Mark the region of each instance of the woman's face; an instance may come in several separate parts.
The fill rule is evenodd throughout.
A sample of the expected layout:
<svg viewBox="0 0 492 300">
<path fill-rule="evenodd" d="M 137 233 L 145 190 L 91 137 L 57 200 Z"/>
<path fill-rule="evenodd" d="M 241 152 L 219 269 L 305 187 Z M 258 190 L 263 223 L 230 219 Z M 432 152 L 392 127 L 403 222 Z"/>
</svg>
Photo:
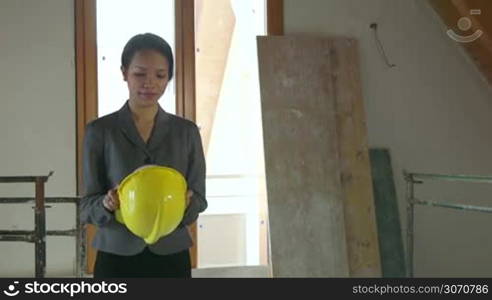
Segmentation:
<svg viewBox="0 0 492 300">
<path fill-rule="evenodd" d="M 128 85 L 130 101 L 135 105 L 141 107 L 147 107 L 156 105 L 159 99 L 165 91 L 168 83 L 169 65 L 167 59 L 157 51 L 153 50 L 143 50 L 135 53 L 127 70 L 122 67 L 124 79 Z"/>
</svg>

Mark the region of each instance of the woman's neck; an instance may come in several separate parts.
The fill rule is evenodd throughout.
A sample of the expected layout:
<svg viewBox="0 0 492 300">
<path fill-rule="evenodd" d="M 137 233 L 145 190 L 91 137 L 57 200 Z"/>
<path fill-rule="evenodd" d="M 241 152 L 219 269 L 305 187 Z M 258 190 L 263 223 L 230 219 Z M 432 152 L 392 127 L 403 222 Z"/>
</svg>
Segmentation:
<svg viewBox="0 0 492 300">
<path fill-rule="evenodd" d="M 158 104 L 151 106 L 145 107 L 141 107 L 136 105 L 131 101 L 129 101 L 130 111 L 131 109 L 133 119 L 137 122 L 148 123 L 149 123 L 153 122 L 157 113 L 158 109 Z"/>
</svg>

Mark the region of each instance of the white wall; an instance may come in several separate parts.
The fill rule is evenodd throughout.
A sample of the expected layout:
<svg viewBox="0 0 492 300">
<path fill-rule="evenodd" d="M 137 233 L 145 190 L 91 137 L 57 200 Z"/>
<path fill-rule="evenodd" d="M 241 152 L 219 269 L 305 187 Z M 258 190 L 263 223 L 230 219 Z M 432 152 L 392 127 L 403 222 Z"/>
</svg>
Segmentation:
<svg viewBox="0 0 492 300">
<path fill-rule="evenodd" d="M 76 145 L 74 39 L 74 18 L 73 1 L 63 0 L 0 0 L 0 102 L 0 176 L 29 175 L 47 175 L 50 170 L 56 171 L 46 184 L 46 196 L 76 196 Z M 34 244 L 22 242 L 0 242 L 0 277 L 27 276 L 34 276 Z M 74 267 L 75 247 L 73 237 L 48 237 L 47 242 L 47 276 L 60 276 L 71 275 Z M 8 205 L 2 204 L 0 208 L 0 230 L 33 229 L 34 214 L 31 205 Z M 70 229 L 74 227 L 75 214 L 73 205 L 63 204 L 47 210 L 47 229 Z M 0 197 L 34 197 L 34 184 L 12 184 L 0 183 Z"/>
<path fill-rule="evenodd" d="M 307 34 L 324 36 L 339 35 L 350 36 L 359 40 L 363 92 L 368 124 L 369 143 L 371 147 L 388 147 L 391 152 L 397 191 L 400 205 L 403 238 L 406 230 L 405 197 L 405 184 L 402 174 L 403 169 L 415 172 L 448 173 L 492 175 L 492 140 L 489 134 L 492 123 L 492 105 L 490 88 L 456 42 L 447 37 L 444 25 L 424 0 L 309 0 L 303 1 L 285 0 L 285 34 Z M 491 276 L 492 252 L 492 239 L 490 235 L 491 215 L 435 208 L 418 208 L 416 212 L 415 267 L 415 276 Z M 486 185 L 460 184 L 428 184 L 418 188 L 416 195 L 423 199 L 453 201 L 470 204 L 491 205 L 490 194 L 492 187 Z M 397 68 L 388 68 L 378 50 L 373 33 L 369 26 L 373 22 L 379 23 L 379 35 L 390 62 L 396 64 Z"/>
</svg>

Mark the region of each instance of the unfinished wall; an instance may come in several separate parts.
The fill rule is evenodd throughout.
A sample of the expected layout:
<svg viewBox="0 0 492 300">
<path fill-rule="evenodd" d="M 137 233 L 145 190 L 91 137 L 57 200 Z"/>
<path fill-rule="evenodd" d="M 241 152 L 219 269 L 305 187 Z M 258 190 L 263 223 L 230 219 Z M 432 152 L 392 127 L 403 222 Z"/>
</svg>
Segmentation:
<svg viewBox="0 0 492 300">
<path fill-rule="evenodd" d="M 29 175 L 47 175 L 50 170 L 56 171 L 46 185 L 46 196 L 75 196 L 76 188 L 76 169 L 75 102 L 74 25 L 73 1 L 61 0 L 1 0 L 0 5 L 0 88 L 1 92 L 0 121 L 0 176 Z M 34 276 L 34 244 L 20 242 L 0 242 L 0 277 Z M 74 239 L 70 237 L 48 237 L 47 242 L 47 276 L 69 276 L 73 273 L 75 252 Z M 0 230 L 33 229 L 34 223 L 34 215 L 32 205 L 4 205 L 0 206 Z M 47 229 L 69 229 L 74 227 L 75 213 L 74 206 L 66 204 L 47 209 Z M 9 184 L 1 183 L 0 188 L 0 197 L 34 197 L 34 184 Z"/>
<path fill-rule="evenodd" d="M 492 175 L 492 140 L 489 136 L 492 120 L 491 90 L 475 67 L 468 59 L 458 44 L 447 36 L 441 21 L 425 1 L 417 0 L 311 0 L 300 3 L 295 0 L 285 0 L 285 34 L 344 35 L 359 39 L 361 62 L 361 77 L 367 116 L 370 147 L 387 147 L 391 150 L 397 192 L 405 238 L 405 184 L 402 174 L 403 169 L 418 172 L 476 174 Z M 489 234 L 492 223 L 490 215 L 471 213 L 435 208 L 418 208 L 416 212 L 415 267 L 415 276 L 492 276 L 491 263 L 492 239 Z M 491 205 L 490 195 L 492 187 L 483 185 L 432 184 L 417 189 L 417 195 L 424 199 L 447 200 L 470 204 Z M 389 68 L 378 50 L 373 33 L 369 26 L 373 22 L 379 23 L 379 35 L 390 62 L 397 65 L 393 68 Z"/>
</svg>

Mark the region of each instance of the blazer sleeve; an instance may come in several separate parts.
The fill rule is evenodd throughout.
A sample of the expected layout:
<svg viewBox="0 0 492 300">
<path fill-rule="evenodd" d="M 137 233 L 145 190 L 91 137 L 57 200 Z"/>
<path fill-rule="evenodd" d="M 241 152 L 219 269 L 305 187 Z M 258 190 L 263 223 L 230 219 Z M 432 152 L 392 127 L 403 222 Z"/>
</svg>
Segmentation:
<svg viewBox="0 0 492 300">
<path fill-rule="evenodd" d="M 94 123 L 89 123 L 86 127 L 83 149 L 83 180 L 84 192 L 81 201 L 81 221 L 99 226 L 103 226 L 115 217 L 111 212 L 105 209 L 103 205 L 103 200 L 108 190 L 107 180 L 104 159 L 104 142 L 102 130 L 94 126 Z"/>
<path fill-rule="evenodd" d="M 205 182 L 206 178 L 206 167 L 204 154 L 200 134 L 197 127 L 194 123 L 189 133 L 189 162 L 186 177 L 188 185 L 188 189 L 194 191 L 190 203 L 185 211 L 184 216 L 181 224 L 187 226 L 195 222 L 198 217 L 198 215 L 206 209 L 208 205 L 206 198 Z"/>
</svg>

